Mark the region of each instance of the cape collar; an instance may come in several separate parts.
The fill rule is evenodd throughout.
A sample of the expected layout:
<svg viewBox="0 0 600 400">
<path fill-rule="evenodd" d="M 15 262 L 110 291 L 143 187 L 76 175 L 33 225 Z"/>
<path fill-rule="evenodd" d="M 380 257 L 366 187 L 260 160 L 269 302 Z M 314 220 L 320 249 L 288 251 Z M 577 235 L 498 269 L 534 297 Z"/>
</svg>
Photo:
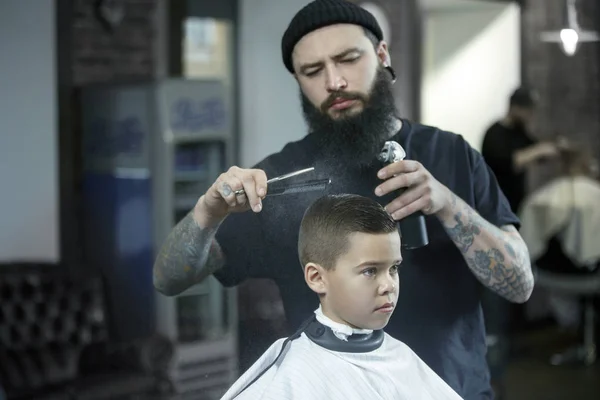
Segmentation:
<svg viewBox="0 0 600 400">
<path fill-rule="evenodd" d="M 384 337 L 384 330 L 378 330 L 356 329 L 343 324 L 337 323 L 325 316 L 322 311 L 320 306 L 312 316 L 304 332 L 309 339 L 318 345 L 332 351 L 352 353 L 362 353 L 374 351 L 382 345 Z"/>
</svg>

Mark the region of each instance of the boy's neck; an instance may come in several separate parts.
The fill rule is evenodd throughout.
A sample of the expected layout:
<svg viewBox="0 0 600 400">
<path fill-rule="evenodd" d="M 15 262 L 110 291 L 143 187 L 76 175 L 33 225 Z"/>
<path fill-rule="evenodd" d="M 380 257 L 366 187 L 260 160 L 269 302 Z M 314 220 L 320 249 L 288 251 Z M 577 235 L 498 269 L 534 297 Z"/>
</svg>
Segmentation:
<svg viewBox="0 0 600 400">
<path fill-rule="evenodd" d="M 333 319 L 328 311 L 320 305 L 318 309 L 314 311 L 317 319 L 320 323 L 330 328 L 337 337 L 342 340 L 347 340 L 347 337 L 353 334 L 367 334 L 372 333 L 372 330 L 353 327 L 348 324 L 344 322 L 338 322 L 337 319 Z"/>
</svg>

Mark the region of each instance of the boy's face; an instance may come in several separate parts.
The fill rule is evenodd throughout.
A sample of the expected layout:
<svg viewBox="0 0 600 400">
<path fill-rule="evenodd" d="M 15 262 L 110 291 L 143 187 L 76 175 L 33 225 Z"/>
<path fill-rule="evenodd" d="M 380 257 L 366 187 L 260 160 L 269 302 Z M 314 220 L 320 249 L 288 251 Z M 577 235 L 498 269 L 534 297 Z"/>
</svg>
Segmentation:
<svg viewBox="0 0 600 400">
<path fill-rule="evenodd" d="M 315 286 L 309 282 L 309 286 L 318 293 L 322 294 L 321 302 L 324 313 L 334 321 L 346 324 L 356 328 L 367 329 L 381 329 L 386 326 L 392 314 L 396 304 L 399 287 L 398 268 L 402 260 L 400 237 L 398 232 L 386 234 L 376 234 L 354 233 L 348 237 L 349 244 L 348 251 L 339 257 L 334 269 L 325 270 L 317 266 L 314 268 L 321 273 L 320 283 Z"/>
</svg>

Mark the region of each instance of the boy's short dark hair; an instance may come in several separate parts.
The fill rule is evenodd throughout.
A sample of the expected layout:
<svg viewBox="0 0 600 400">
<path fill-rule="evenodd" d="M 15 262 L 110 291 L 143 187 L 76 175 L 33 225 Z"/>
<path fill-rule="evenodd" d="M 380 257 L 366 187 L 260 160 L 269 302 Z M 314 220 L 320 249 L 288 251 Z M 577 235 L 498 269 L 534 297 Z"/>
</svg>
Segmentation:
<svg viewBox="0 0 600 400">
<path fill-rule="evenodd" d="M 387 233 L 398 232 L 397 222 L 391 217 L 379 203 L 366 197 L 352 194 L 336 194 L 324 196 L 315 201 L 306 211 L 302 220 L 299 234 L 298 249 L 300 261 L 303 268 L 307 263 L 312 262 L 320 265 L 327 269 L 333 269 L 338 258 L 348 248 L 348 236 L 353 233 L 383 234 Z"/>
</svg>

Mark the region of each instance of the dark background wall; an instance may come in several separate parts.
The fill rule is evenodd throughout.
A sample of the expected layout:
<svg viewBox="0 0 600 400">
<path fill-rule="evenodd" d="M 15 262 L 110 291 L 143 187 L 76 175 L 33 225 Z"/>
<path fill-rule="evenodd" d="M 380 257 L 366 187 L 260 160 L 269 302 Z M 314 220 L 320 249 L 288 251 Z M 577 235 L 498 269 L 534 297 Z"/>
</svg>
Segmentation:
<svg viewBox="0 0 600 400">
<path fill-rule="evenodd" d="M 565 0 L 525 0 L 522 10 L 523 57 L 523 82 L 537 90 L 541 98 L 537 123 L 539 136 L 543 138 L 547 138 L 564 135 L 585 145 L 598 157 L 600 156 L 600 42 L 582 43 L 574 57 L 568 57 L 562 52 L 557 43 L 544 43 L 539 40 L 540 32 L 548 30 L 558 30 L 563 27 L 565 14 Z M 600 2 L 596 0 L 578 0 L 576 4 L 579 23 L 583 29 L 600 31 Z"/>
<path fill-rule="evenodd" d="M 539 35 L 542 31 L 562 29 L 564 23 L 565 7 L 565 0 L 522 0 L 522 82 L 536 89 L 540 95 L 540 106 L 537 118 L 537 135 L 541 138 L 551 138 L 557 135 L 563 135 L 580 142 L 600 160 L 600 42 L 582 43 L 574 57 L 567 57 L 560 48 L 558 43 L 544 43 L 539 40 Z M 596 0 L 577 0 L 576 4 L 580 27 L 589 30 L 600 30 L 600 2 Z M 556 163 L 546 163 L 531 168 L 529 176 L 530 190 L 538 188 L 556 175 L 558 171 Z M 548 314 L 546 295 L 541 288 L 529 301 L 527 309 L 530 318 L 540 318 Z"/>
<path fill-rule="evenodd" d="M 73 75 L 73 84 L 79 86 L 94 83 L 152 79 L 154 74 L 154 57 L 155 13 L 157 0 L 150 0 L 122 1 L 124 14 L 121 22 L 113 29 L 107 29 L 95 15 L 95 0 L 76 0 L 74 4 L 72 27 L 73 31 L 72 44 L 73 49 L 71 70 Z"/>
<path fill-rule="evenodd" d="M 420 100 L 422 57 L 422 28 L 423 16 L 419 0 L 350 0 L 357 4 L 373 3 L 379 6 L 386 14 L 391 27 L 391 38 L 384 38 L 389 42 L 389 49 L 392 65 L 397 75 L 397 80 L 394 87 L 398 106 L 402 116 L 418 121 L 420 117 Z"/>
</svg>

